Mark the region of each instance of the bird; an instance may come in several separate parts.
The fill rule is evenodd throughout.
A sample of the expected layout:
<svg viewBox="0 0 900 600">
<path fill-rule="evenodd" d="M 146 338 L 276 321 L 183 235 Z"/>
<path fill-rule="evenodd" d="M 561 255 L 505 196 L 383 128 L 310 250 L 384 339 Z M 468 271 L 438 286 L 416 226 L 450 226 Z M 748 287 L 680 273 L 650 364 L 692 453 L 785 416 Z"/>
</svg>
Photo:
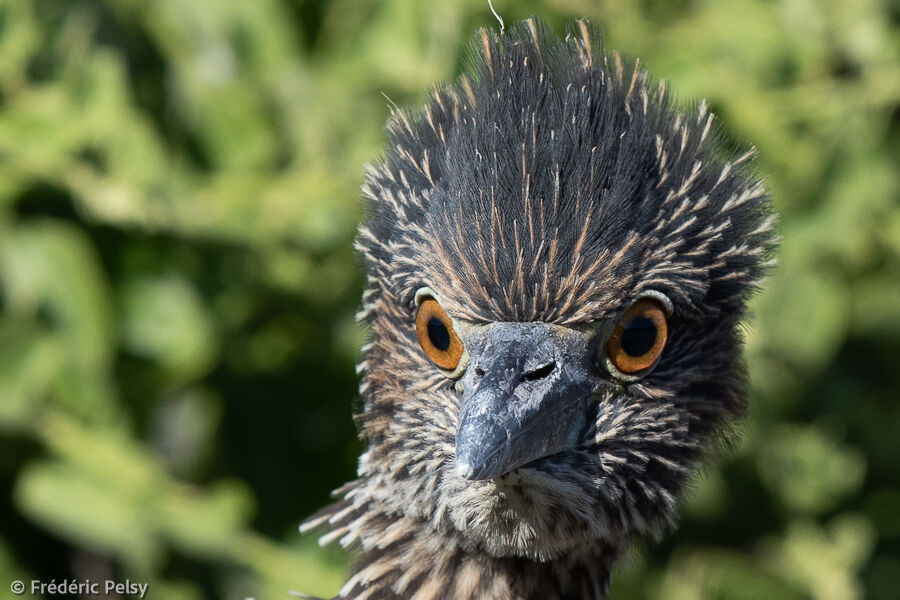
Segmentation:
<svg viewBox="0 0 900 600">
<path fill-rule="evenodd" d="M 776 220 L 764 179 L 756 174 L 756 150 L 726 135 L 705 101 L 684 103 L 635 61 L 605 48 L 602 32 L 583 20 L 571 23 L 564 38 L 537 16 L 498 33 L 484 28 L 473 37 L 469 67 L 455 81 L 436 87 L 418 110 L 391 109 L 384 155 L 367 168 L 362 193 L 367 208 L 355 244 L 367 274 L 358 317 L 370 334 L 360 360 L 362 406 L 354 417 L 364 446 L 355 480 L 334 491 L 335 502 L 302 524 L 301 531 L 319 529 L 321 545 L 336 542 L 355 551 L 356 561 L 337 597 L 351 599 L 602 599 L 608 596 L 613 568 L 637 539 L 657 537 L 674 528 L 686 488 L 713 449 L 734 438 L 748 395 L 742 331 L 748 303 L 773 265 L 777 245 Z"/>
</svg>

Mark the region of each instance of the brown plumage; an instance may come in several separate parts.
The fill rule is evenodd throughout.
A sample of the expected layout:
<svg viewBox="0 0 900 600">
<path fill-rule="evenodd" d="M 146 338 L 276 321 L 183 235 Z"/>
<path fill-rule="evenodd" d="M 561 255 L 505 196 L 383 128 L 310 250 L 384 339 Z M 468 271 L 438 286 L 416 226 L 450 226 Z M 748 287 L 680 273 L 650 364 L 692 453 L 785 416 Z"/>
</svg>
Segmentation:
<svg viewBox="0 0 900 600">
<path fill-rule="evenodd" d="M 362 361 L 364 408 L 357 418 L 367 449 L 360 458 L 358 478 L 335 492 L 338 501 L 303 526 L 330 528 L 320 542 L 336 541 L 357 551 L 358 560 L 340 598 L 499 599 L 605 598 L 612 567 L 636 535 L 658 534 L 674 522 L 680 492 L 711 441 L 745 405 L 739 326 L 747 299 L 763 275 L 776 242 L 765 188 L 748 167 L 753 153 L 724 142 L 705 104 L 686 112 L 673 105 L 664 83 L 653 83 L 640 67 L 604 50 L 600 36 L 580 21 L 563 41 L 538 20 L 528 20 L 500 37 L 484 30 L 476 38 L 474 67 L 454 84 L 438 89 L 421 112 L 395 111 L 388 125 L 389 143 L 384 160 L 369 170 L 364 190 L 370 213 L 356 241 L 369 273 L 360 316 L 372 333 Z"/>
</svg>

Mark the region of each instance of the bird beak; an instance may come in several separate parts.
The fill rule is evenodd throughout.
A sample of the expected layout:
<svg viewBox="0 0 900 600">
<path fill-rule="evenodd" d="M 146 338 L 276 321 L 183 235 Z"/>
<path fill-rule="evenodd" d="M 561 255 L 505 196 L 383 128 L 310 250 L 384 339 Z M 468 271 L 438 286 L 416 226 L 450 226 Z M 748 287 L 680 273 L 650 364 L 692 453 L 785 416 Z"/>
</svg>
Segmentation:
<svg viewBox="0 0 900 600">
<path fill-rule="evenodd" d="M 588 351 L 589 333 L 544 323 L 503 323 L 469 327 L 465 335 L 465 344 L 470 356 L 470 363 L 461 381 L 462 395 L 456 441 L 456 472 L 468 480 L 481 480 L 499 477 L 529 462 L 575 447 L 587 424 L 587 416 L 592 388 Z"/>
</svg>

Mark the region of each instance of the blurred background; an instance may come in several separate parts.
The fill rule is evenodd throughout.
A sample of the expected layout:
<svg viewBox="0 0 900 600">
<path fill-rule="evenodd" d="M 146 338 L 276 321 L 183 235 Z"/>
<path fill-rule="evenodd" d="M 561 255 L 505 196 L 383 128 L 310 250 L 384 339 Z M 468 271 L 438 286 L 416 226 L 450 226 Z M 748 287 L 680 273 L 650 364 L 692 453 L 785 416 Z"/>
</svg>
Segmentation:
<svg viewBox="0 0 900 600">
<path fill-rule="evenodd" d="M 433 83 L 453 78 L 465 64 L 466 44 L 477 27 L 497 25 L 482 0 L 253 0 L 0 0 L 0 591 L 15 579 L 118 578 L 149 583 L 152 599 L 287 598 L 289 590 L 333 595 L 344 577 L 347 557 L 297 533 L 298 522 L 328 502 L 328 491 L 353 477 L 359 451 L 350 409 L 358 402 L 354 361 L 365 335 L 353 319 L 363 277 L 352 250 L 364 163 L 378 158 L 390 99 L 401 106 L 419 106 Z M 614 579 L 613 600 L 734 599 L 890 600 L 900 598 L 900 4 L 887 0 L 495 0 L 507 23 L 539 13 L 561 33 L 572 18 L 586 16 L 606 30 L 608 46 L 640 58 L 655 76 L 669 79 L 685 98 L 706 97 L 731 134 L 757 145 L 780 218 L 781 264 L 755 302 L 746 330 L 754 394 L 741 443 L 695 480 L 678 531 L 636 550 Z"/>
</svg>

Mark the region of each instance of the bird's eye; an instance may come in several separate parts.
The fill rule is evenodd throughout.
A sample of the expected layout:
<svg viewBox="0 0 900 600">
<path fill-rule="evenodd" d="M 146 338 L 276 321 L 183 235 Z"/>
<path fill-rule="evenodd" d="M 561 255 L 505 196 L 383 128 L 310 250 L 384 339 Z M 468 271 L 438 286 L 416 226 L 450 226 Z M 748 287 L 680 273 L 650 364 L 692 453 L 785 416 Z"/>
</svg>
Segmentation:
<svg viewBox="0 0 900 600">
<path fill-rule="evenodd" d="M 661 354 L 667 339 L 667 329 L 666 310 L 660 302 L 651 298 L 642 298 L 637 301 L 627 310 L 618 323 L 606 346 L 606 352 L 609 362 L 619 373 L 629 376 L 637 375 L 653 366 Z"/>
<path fill-rule="evenodd" d="M 416 318 L 416 332 L 418 340 L 426 356 L 436 365 L 440 368 L 447 371 L 453 371 L 459 366 L 463 353 L 464 347 L 453 327 L 451 320 L 436 300 L 430 297 L 426 297 L 420 302 Z"/>
</svg>

